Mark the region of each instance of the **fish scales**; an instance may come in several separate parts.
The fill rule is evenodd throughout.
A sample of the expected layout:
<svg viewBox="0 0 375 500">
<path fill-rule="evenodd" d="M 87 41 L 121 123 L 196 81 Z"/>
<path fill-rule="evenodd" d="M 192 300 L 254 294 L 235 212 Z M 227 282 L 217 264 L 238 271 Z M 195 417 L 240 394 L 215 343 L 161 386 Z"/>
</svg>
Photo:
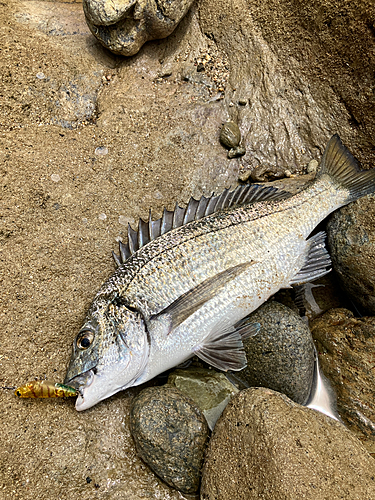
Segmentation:
<svg viewBox="0 0 375 500">
<path fill-rule="evenodd" d="M 175 233 L 167 233 L 138 251 L 138 253 L 109 279 L 105 292 L 116 290 L 128 299 L 132 305 L 143 308 L 145 314 L 155 314 L 175 300 L 183 293 L 195 286 L 201 281 L 231 266 L 245 262 L 251 259 L 258 262 L 264 261 L 264 255 L 268 254 L 270 263 L 274 254 L 271 249 L 276 249 L 278 259 L 280 259 L 280 242 L 290 234 L 291 225 L 299 228 L 300 238 L 304 240 L 315 226 L 332 211 L 332 200 L 329 196 L 336 192 L 328 184 L 324 189 L 313 187 L 293 197 L 280 202 L 260 203 L 255 206 L 241 207 L 230 213 L 218 214 L 205 220 L 196 221 L 177 229 Z M 286 243 L 286 251 L 291 247 Z M 309 210 L 304 207 L 307 203 Z"/>
<path fill-rule="evenodd" d="M 151 224 L 156 236 L 149 241 L 146 223 L 140 223 L 138 241 L 134 231 L 129 232 L 131 254 L 99 290 L 73 345 L 73 352 L 65 382 L 78 390 L 76 409 L 83 410 L 121 390 L 145 382 L 196 354 L 204 361 L 221 370 L 240 370 L 247 364 L 242 342 L 243 338 L 257 333 L 257 325 L 242 326 L 241 320 L 281 288 L 315 279 L 329 271 L 330 260 L 324 245 L 324 232 L 308 237 L 313 230 L 329 213 L 365 194 L 375 191 L 375 171 L 360 172 L 354 159 L 335 135 L 328 144 L 315 180 L 305 189 L 296 195 L 287 197 L 260 187 L 249 192 L 254 202 L 233 207 L 230 200 L 246 198 L 247 187 L 224 193 L 217 200 L 213 198 L 190 202 L 187 209 L 189 222 L 181 226 L 185 210 L 177 207 L 174 214 L 165 212 L 163 219 Z M 209 208 L 219 202 L 228 207 L 211 214 Z M 173 227 L 172 218 L 178 227 Z M 143 239 L 148 242 L 142 246 Z"/>
</svg>

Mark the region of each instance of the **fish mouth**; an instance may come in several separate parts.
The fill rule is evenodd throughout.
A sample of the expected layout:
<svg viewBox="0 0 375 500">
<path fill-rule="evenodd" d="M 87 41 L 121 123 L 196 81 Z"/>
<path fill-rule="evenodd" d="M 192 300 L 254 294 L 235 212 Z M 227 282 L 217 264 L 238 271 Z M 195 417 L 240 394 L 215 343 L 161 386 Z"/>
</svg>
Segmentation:
<svg viewBox="0 0 375 500">
<path fill-rule="evenodd" d="M 81 374 L 76 376 L 69 380 L 65 380 L 64 382 L 65 384 L 70 386 L 77 390 L 78 393 L 79 391 L 80 396 L 83 397 L 83 390 L 91 385 L 94 379 L 94 374 L 95 376 L 96 369 L 94 368 L 82 373 Z"/>
</svg>

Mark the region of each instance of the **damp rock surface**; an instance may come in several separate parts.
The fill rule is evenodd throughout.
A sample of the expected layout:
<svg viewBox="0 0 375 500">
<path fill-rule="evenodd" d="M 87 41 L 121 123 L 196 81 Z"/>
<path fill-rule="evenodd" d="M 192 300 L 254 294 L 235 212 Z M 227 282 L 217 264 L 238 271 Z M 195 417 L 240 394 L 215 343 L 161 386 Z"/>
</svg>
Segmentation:
<svg viewBox="0 0 375 500">
<path fill-rule="evenodd" d="M 192 4 L 192 0 L 111 0 L 83 0 L 83 6 L 87 23 L 94 36 L 108 49 L 117 54 L 128 56 L 135 55 L 146 41 L 165 38 L 173 32 Z"/>
<path fill-rule="evenodd" d="M 372 194 L 360 199 L 341 209 L 332 215 L 327 226 L 328 242 L 334 268 L 342 285 L 344 291 L 357 306 L 362 314 L 375 314 L 375 196 Z"/>
<path fill-rule="evenodd" d="M 375 454 L 375 412 L 373 403 L 375 398 L 375 317 L 356 318 L 351 311 L 341 308 L 337 308 L 329 311 L 312 322 L 311 329 L 318 350 L 321 369 L 332 384 L 337 396 L 337 405 L 340 416 L 349 429 L 357 436 L 371 453 Z"/>
<path fill-rule="evenodd" d="M 240 392 L 231 401 L 217 423 L 210 442 L 203 471 L 201 494 L 201 500 L 250 500 L 254 499 L 281 500 L 298 500 L 302 498 L 309 500 L 356 500 L 371 499 L 375 497 L 375 462 L 355 437 L 340 423 L 322 414 L 294 403 L 285 396 L 265 388 L 252 388 Z"/>
<path fill-rule="evenodd" d="M 224 374 L 216 371 L 217 370 L 196 367 L 192 367 L 184 370 L 178 369 L 173 371 L 169 376 L 168 383 L 175 386 L 182 392 L 193 400 L 201 410 L 207 421 L 209 428 L 213 429 L 218 419 L 233 395 L 237 393 L 238 389 L 228 380 Z"/>
<path fill-rule="evenodd" d="M 275 301 L 270 301 L 262 306 L 254 313 L 250 315 L 247 321 L 251 323 L 260 323 L 260 330 L 256 335 L 245 340 L 244 345 L 249 365 L 237 375 L 241 378 L 244 378 L 250 386 L 258 386 L 267 387 L 285 394 L 290 398 L 301 404 L 305 403 L 310 393 L 313 376 L 314 364 L 314 348 L 310 330 L 304 321 L 291 309 Z"/>
<path fill-rule="evenodd" d="M 130 416 L 130 422 L 131 430 L 139 456 L 147 463 L 152 470 L 169 485 L 183 492 L 192 494 L 197 492 L 199 487 L 201 471 L 208 433 L 208 428 L 205 418 L 190 398 L 185 397 L 182 392 L 173 386 L 167 385 L 163 386 L 144 389 L 133 401 Z"/>
</svg>

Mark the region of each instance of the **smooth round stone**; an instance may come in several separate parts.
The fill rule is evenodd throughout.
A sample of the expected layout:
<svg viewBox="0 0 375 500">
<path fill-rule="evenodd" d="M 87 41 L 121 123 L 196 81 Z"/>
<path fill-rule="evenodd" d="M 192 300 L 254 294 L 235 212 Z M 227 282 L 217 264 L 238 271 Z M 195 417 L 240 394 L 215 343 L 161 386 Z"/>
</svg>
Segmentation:
<svg viewBox="0 0 375 500">
<path fill-rule="evenodd" d="M 342 284 L 343 290 L 359 308 L 362 314 L 375 314 L 375 195 L 368 195 L 335 212 L 331 217 L 327 226 L 328 244 L 333 266 Z"/>
<path fill-rule="evenodd" d="M 193 401 L 176 388 L 169 385 L 144 389 L 133 401 L 130 416 L 130 425 L 132 434 L 135 441 L 138 454 L 147 465 L 162 479 L 171 486 L 185 493 L 196 493 L 199 488 L 201 469 L 208 436 L 208 427 L 204 417 Z"/>
<path fill-rule="evenodd" d="M 297 314 L 287 307 L 274 301 L 269 301 L 248 317 L 249 323 L 257 323 L 261 325 L 258 334 L 245 340 L 244 345 L 249 365 L 239 374 L 251 386 L 267 387 L 285 394 L 297 403 L 304 404 L 310 395 L 314 369 L 314 345 L 308 326 Z"/>
<path fill-rule="evenodd" d="M 318 412 L 295 403 L 282 394 L 263 388 L 252 388 L 240 392 L 234 396 L 217 423 L 208 447 L 202 475 L 201 500 L 328 500 L 369 500 L 375 498 L 375 462 L 356 438 L 340 423 Z"/>
<path fill-rule="evenodd" d="M 136 54 L 146 41 L 165 38 L 171 34 L 192 5 L 194 0 L 83 0 L 83 7 L 87 24 L 91 32 L 103 45 L 114 53 L 129 56 Z"/>
</svg>

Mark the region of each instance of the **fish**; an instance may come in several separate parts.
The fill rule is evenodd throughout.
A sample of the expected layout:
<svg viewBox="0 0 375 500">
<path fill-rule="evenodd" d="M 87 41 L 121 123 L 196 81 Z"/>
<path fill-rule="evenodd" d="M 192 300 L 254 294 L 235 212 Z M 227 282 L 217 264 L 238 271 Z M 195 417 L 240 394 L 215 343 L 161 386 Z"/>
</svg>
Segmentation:
<svg viewBox="0 0 375 500">
<path fill-rule="evenodd" d="M 336 134 L 328 143 L 313 181 L 304 189 L 294 195 L 273 187 L 246 185 L 198 200 L 191 198 L 185 209 L 176 205 L 174 211 L 164 210 L 162 217 L 154 222 L 150 214 L 147 222 L 140 219 L 137 231 L 128 226 L 128 244 L 119 243 L 120 255 L 114 255 L 117 268 L 97 292 L 80 330 L 73 341 L 73 348 L 64 383 L 77 389 L 78 394 L 75 406 L 78 411 L 86 410 L 122 390 L 145 383 L 160 374 L 186 361 L 195 355 L 213 367 L 223 371 L 239 371 L 248 364 L 242 342 L 246 337 L 258 334 L 259 325 L 241 321 L 280 289 L 313 281 L 330 271 L 331 260 L 324 244 L 325 232 L 313 232 L 319 223 L 335 210 L 375 190 L 375 170 L 361 171 L 357 162 Z"/>
<path fill-rule="evenodd" d="M 312 385 L 309 397 L 304 406 L 315 410 L 326 415 L 331 418 L 340 422 L 342 422 L 337 410 L 337 400 L 336 395 L 329 381 L 320 370 L 318 354 L 315 348 L 314 351 L 314 368 Z"/>
<path fill-rule="evenodd" d="M 73 387 L 66 385 L 49 381 L 44 380 L 42 381 L 32 381 L 25 384 L 19 387 L 14 391 L 15 395 L 21 398 L 41 398 L 68 397 L 72 397 L 77 395 L 77 391 Z"/>
</svg>

